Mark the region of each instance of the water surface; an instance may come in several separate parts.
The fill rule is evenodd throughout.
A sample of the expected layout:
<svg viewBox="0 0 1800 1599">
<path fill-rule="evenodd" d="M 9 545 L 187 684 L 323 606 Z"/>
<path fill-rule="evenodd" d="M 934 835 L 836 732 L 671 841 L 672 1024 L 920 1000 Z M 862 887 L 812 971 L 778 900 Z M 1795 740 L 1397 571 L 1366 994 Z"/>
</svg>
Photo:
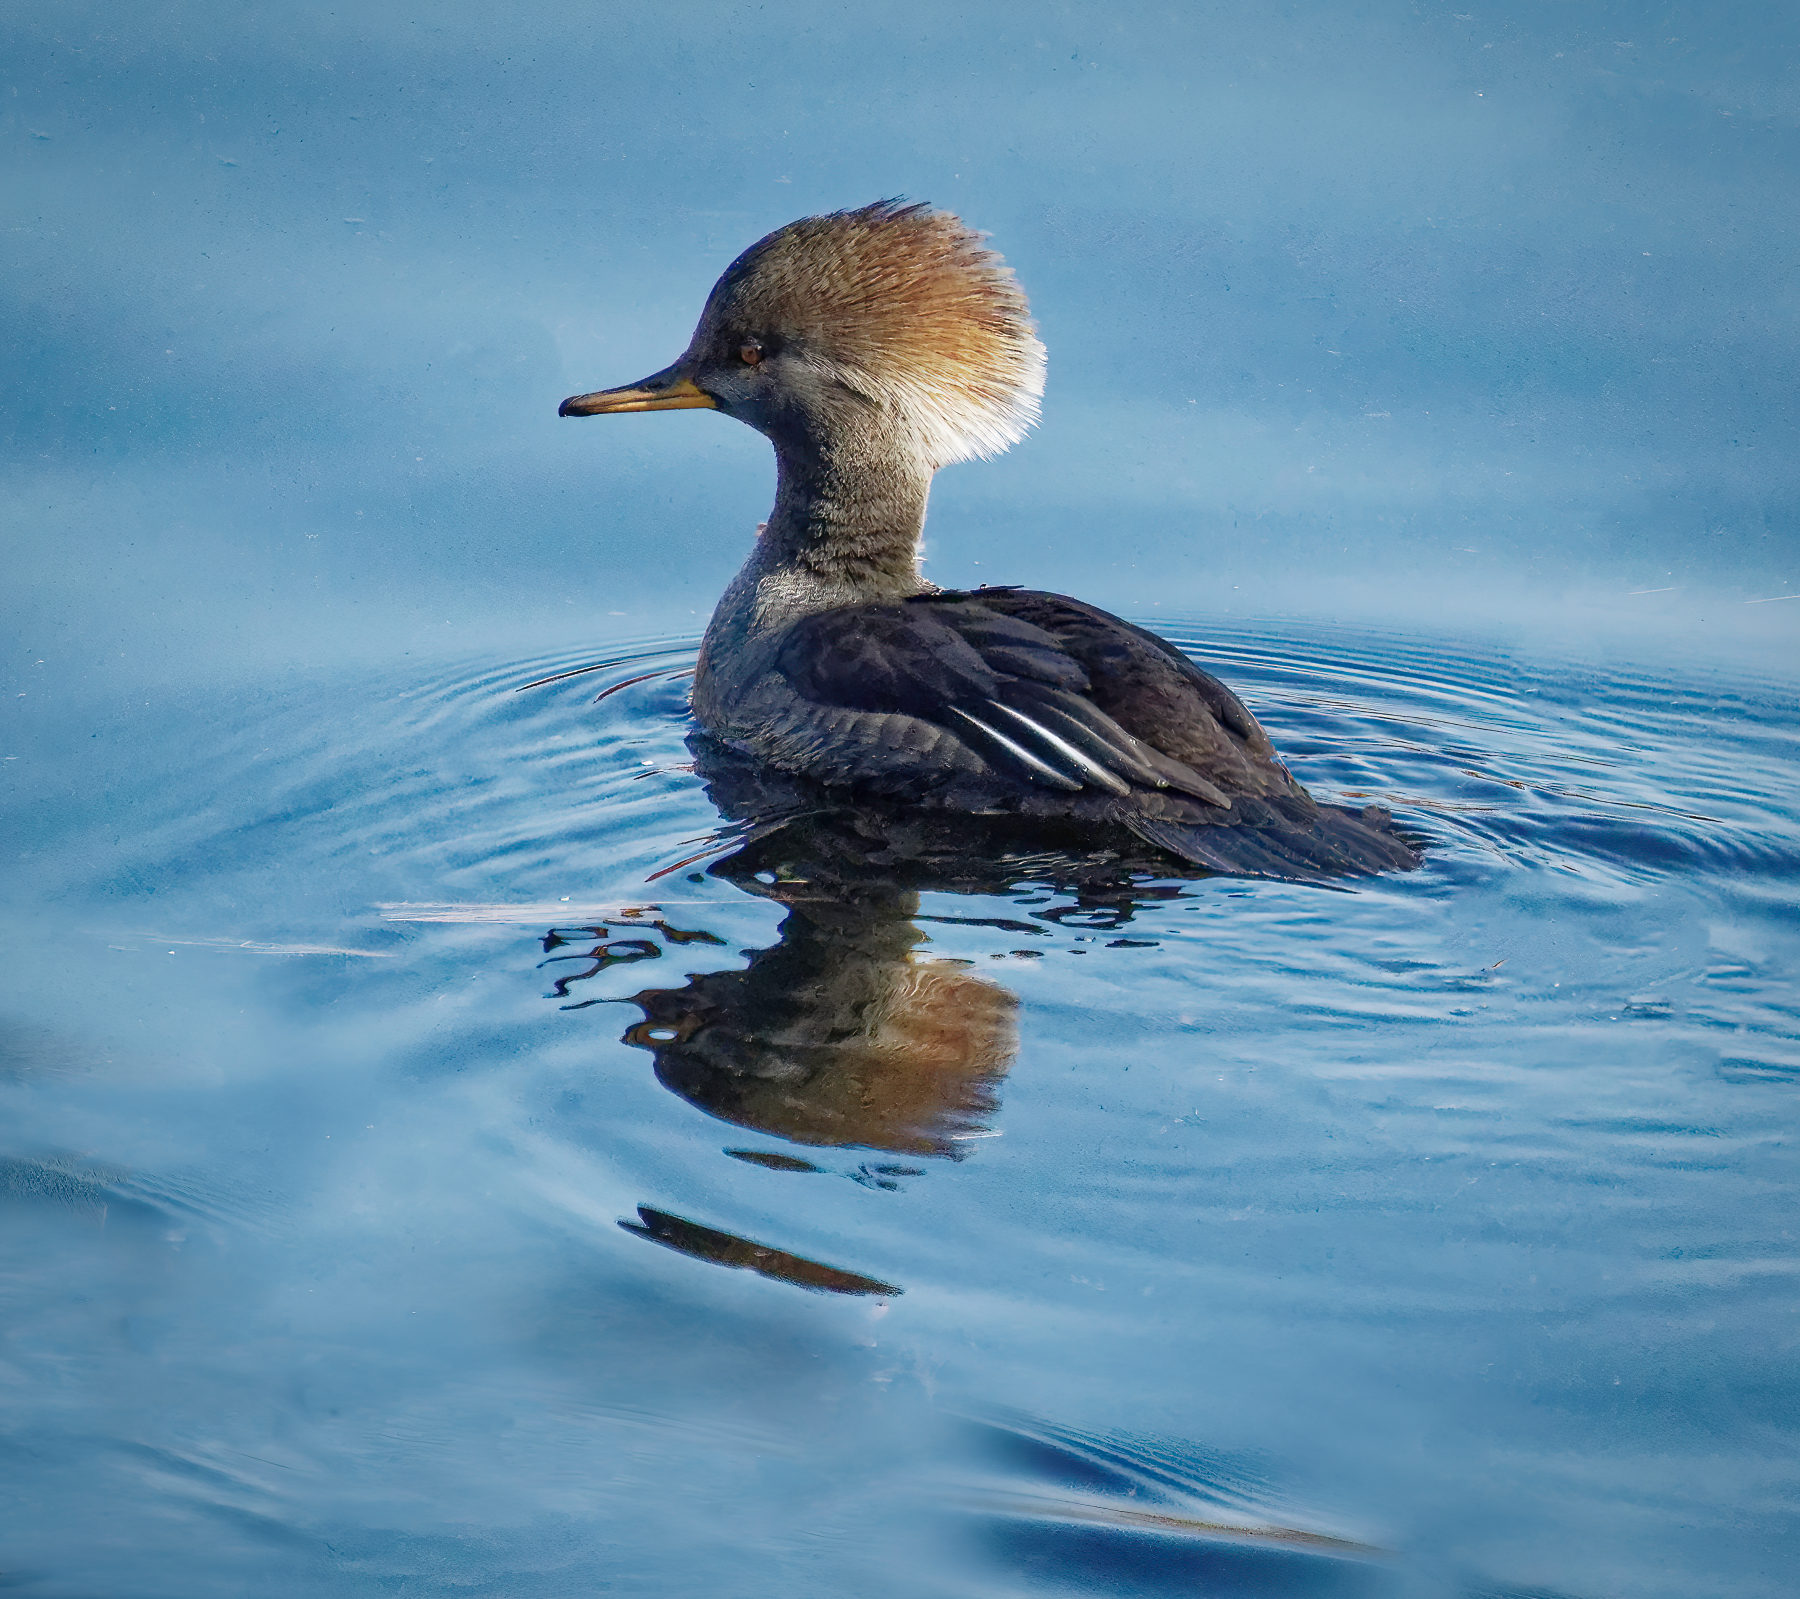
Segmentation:
<svg viewBox="0 0 1800 1599">
<path fill-rule="evenodd" d="M 1301 778 L 1324 797 L 1386 804 L 1429 848 L 1420 873 L 1328 886 L 1154 875 L 1102 893 L 1025 859 L 976 892 L 872 893 L 832 923 L 792 863 L 721 876 L 736 845 L 688 764 L 687 637 L 394 664 L 214 691 L 152 690 L 19 712 L 6 961 L 16 981 L 1 1074 L 7 1581 L 43 1595 L 726 1593 L 1688 1595 L 1786 1593 L 1796 1524 L 1793 1096 L 1800 1090 L 1800 741 L 1794 684 L 1737 670 L 1584 664 L 1419 634 L 1159 621 L 1245 695 Z M 831 1070 L 754 1092 L 683 1057 L 684 1038 L 776 1003 Z M 822 1041 L 843 991 L 880 992 L 889 1030 L 853 1057 Z M 518 685 L 603 659 L 606 668 L 518 693 Z"/>
</svg>

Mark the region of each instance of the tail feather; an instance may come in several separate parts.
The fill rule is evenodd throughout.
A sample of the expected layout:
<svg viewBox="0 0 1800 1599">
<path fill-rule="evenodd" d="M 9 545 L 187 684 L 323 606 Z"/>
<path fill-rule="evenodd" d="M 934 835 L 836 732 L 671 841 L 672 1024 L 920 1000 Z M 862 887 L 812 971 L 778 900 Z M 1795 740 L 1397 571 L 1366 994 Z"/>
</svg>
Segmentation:
<svg viewBox="0 0 1800 1599">
<path fill-rule="evenodd" d="M 1189 862 L 1225 874 L 1304 880 L 1414 869 L 1422 863 L 1420 853 L 1393 831 L 1389 813 L 1376 806 L 1357 811 L 1339 807 L 1276 803 L 1279 816 L 1266 826 L 1244 827 L 1187 824 L 1138 816 L 1126 819 L 1126 825 L 1142 839 Z"/>
</svg>

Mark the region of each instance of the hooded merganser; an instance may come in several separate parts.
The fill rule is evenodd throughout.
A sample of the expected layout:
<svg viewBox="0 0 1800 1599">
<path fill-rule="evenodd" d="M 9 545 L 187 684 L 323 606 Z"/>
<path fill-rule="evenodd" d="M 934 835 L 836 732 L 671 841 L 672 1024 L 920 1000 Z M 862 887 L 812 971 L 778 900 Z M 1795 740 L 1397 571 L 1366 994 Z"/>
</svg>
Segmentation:
<svg viewBox="0 0 1800 1599">
<path fill-rule="evenodd" d="M 932 473 L 946 464 L 1003 452 L 1037 420 L 1045 357 L 1014 275 L 959 219 L 923 205 L 890 201 L 790 223 L 745 250 L 713 288 L 685 354 L 641 383 L 565 399 L 561 416 L 710 407 L 751 425 L 772 441 L 780 467 L 775 505 L 750 557 L 717 606 L 702 644 L 692 703 L 702 730 L 731 749 L 847 797 L 1125 830 L 1197 866 L 1230 873 L 1300 878 L 1416 867 L 1420 858 L 1377 806 L 1358 811 L 1317 804 L 1280 763 L 1265 732 L 1232 692 L 1156 635 L 1070 597 L 1019 588 L 939 589 L 921 576 L 921 536 Z"/>
</svg>

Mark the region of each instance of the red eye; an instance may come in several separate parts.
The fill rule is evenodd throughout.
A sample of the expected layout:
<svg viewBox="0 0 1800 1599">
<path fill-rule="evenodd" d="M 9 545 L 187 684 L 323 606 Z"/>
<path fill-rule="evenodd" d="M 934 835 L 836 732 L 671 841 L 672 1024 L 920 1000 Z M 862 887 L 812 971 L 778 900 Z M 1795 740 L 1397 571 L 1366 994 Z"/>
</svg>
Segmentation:
<svg viewBox="0 0 1800 1599">
<path fill-rule="evenodd" d="M 739 347 L 738 355 L 741 361 L 748 366 L 756 366 L 763 357 L 762 347 L 758 344 L 753 342 L 748 342 Z"/>
</svg>

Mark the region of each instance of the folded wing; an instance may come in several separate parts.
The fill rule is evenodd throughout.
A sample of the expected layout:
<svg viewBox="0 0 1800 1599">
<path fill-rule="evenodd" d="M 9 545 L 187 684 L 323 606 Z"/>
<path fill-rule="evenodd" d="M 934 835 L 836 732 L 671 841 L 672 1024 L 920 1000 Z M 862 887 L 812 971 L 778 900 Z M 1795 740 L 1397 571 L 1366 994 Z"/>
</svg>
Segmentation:
<svg viewBox="0 0 1800 1599">
<path fill-rule="evenodd" d="M 1212 777 L 1135 732 L 1117 712 L 1130 713 L 1129 693 L 1113 692 L 1111 710 L 1099 703 L 1089 665 L 1041 621 L 1055 617 L 1011 614 L 989 598 L 1013 601 L 1023 590 L 930 595 L 900 604 L 847 607 L 808 617 L 791 627 L 775 664 L 788 686 L 814 707 L 925 723 L 944 772 L 967 776 L 979 771 L 1022 789 L 1128 797 L 1136 792 L 1180 794 L 1223 812 L 1232 809 L 1232 794 Z M 1171 662 L 1165 692 L 1187 701 L 1187 712 L 1212 724 L 1188 744 L 1196 750 L 1231 749 L 1231 739 L 1201 695 L 1181 681 Z M 879 746 L 896 738 L 916 746 L 922 731 L 889 727 L 887 740 L 870 740 L 864 727 L 844 743 L 870 750 L 868 777 L 886 766 Z M 1261 729 L 1238 707 L 1245 724 L 1259 737 Z"/>
<path fill-rule="evenodd" d="M 787 630 L 767 678 L 751 697 L 747 751 L 812 781 L 966 812 L 1117 825 L 1195 864 L 1230 873 L 1308 878 L 1416 867 L 1419 854 L 1394 832 L 1385 810 L 1320 806 L 1286 771 L 1261 727 L 1231 691 L 1157 636 L 1068 597 L 1020 588 L 927 594 L 899 603 L 840 608 L 803 619 Z"/>
</svg>

